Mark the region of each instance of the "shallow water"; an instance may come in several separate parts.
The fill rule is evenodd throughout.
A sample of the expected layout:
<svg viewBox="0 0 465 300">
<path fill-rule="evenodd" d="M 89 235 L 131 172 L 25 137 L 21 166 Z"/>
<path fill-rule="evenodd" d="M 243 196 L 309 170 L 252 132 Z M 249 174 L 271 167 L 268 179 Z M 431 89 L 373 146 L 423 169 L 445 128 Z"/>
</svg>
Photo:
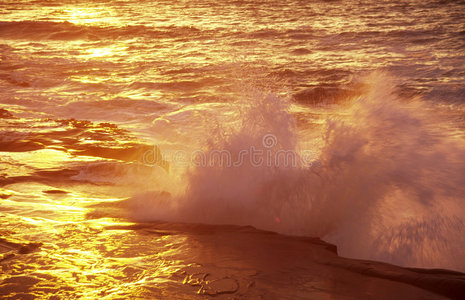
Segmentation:
<svg viewBox="0 0 465 300">
<path fill-rule="evenodd" d="M 205 296 L 261 298 L 349 298 L 410 297 L 439 297 L 437 289 L 428 291 L 379 275 L 384 265 L 373 266 L 377 275 L 355 272 L 363 262 L 344 260 L 321 248 L 318 240 L 306 244 L 296 236 L 317 237 L 336 245 L 340 256 L 381 261 L 407 267 L 465 270 L 465 209 L 465 162 L 464 109 L 465 55 L 464 3 L 459 1 L 360 1 L 356 4 L 337 1 L 268 1 L 193 1 L 1 1 L 0 6 L 0 216 L 1 294 L 13 297 L 99 297 L 184 298 Z M 243 226 L 285 234 L 272 235 Z"/>
</svg>

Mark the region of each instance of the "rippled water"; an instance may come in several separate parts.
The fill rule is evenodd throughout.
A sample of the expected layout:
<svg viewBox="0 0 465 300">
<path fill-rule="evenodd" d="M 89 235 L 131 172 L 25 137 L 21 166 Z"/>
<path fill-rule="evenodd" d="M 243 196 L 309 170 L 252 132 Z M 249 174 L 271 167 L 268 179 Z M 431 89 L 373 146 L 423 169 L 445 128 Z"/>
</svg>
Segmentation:
<svg viewBox="0 0 465 300">
<path fill-rule="evenodd" d="M 203 296 L 269 298 L 345 297 L 350 298 L 392 298 L 394 289 L 398 296 L 439 297 L 423 290 L 387 281 L 385 272 L 370 279 L 347 270 L 350 263 L 327 253 L 321 241 L 275 235 L 240 226 L 251 226 L 284 234 L 318 237 L 337 245 L 340 256 L 377 260 L 406 266 L 465 270 L 464 208 L 465 154 L 464 126 L 465 74 L 465 3 L 458 1 L 260 1 L 1 1 L 0 6 L 0 213 L 1 295 L 13 297 L 90 297 L 193 298 Z M 193 225 L 201 223 L 238 225 L 238 227 Z"/>
</svg>

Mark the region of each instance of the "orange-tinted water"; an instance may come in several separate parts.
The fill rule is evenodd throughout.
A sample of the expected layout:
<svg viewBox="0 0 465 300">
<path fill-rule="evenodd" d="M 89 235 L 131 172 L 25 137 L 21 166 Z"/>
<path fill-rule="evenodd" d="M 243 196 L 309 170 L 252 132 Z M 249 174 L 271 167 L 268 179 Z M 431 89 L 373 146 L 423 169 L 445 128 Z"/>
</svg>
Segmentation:
<svg viewBox="0 0 465 300">
<path fill-rule="evenodd" d="M 465 6 L 458 1 L 362 1 L 356 4 L 337 1 L 268 1 L 166 1 L 1 1 L 0 6 L 0 206 L 1 295 L 13 298 L 101 298 L 191 298 L 207 296 L 246 298 L 351 298 L 408 297 L 441 297 L 398 281 L 413 283 L 419 275 L 397 267 L 394 281 L 376 264 L 374 277 L 363 277 L 363 263 L 340 259 L 317 241 L 270 234 L 245 227 L 249 225 L 282 234 L 317 237 L 337 245 L 340 256 L 378 260 L 404 266 L 465 270 L 464 208 L 465 154 L 464 128 L 465 37 L 463 25 Z M 448 280 L 463 280 L 463 275 L 432 274 Z M 450 296 L 459 293 L 447 286 L 438 292 Z M 201 223 L 218 226 L 188 225 Z"/>
</svg>

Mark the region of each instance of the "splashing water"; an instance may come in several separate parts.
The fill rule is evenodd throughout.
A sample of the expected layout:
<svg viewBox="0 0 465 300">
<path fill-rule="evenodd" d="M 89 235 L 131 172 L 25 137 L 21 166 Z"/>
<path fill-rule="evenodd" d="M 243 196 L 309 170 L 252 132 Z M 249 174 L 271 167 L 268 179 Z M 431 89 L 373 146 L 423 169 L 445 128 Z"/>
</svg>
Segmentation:
<svg viewBox="0 0 465 300">
<path fill-rule="evenodd" d="M 290 102 L 274 95 L 254 95 L 253 99 L 240 105 L 242 110 L 240 122 L 226 135 L 224 131 L 208 142 L 208 148 L 203 154 L 208 160 L 188 170 L 185 179 L 189 183 L 183 194 L 166 200 L 167 194 L 144 196 L 132 198 L 133 217 L 139 220 L 167 219 L 186 222 L 250 225 L 286 234 L 318 236 L 337 245 L 341 255 L 358 258 L 375 259 L 407 266 L 438 267 L 465 270 L 464 209 L 462 203 L 465 193 L 465 144 L 463 138 L 455 133 L 453 126 L 427 104 L 419 99 L 404 100 L 396 96 L 393 80 L 384 74 L 375 73 L 364 79 L 364 89 L 360 96 L 347 99 L 336 107 L 337 113 L 327 118 L 325 126 L 321 128 L 322 144 L 317 160 L 310 162 L 304 158 L 301 145 L 309 142 L 299 135 L 294 116 L 290 111 Z M 218 160 L 220 153 L 228 160 Z"/>
</svg>

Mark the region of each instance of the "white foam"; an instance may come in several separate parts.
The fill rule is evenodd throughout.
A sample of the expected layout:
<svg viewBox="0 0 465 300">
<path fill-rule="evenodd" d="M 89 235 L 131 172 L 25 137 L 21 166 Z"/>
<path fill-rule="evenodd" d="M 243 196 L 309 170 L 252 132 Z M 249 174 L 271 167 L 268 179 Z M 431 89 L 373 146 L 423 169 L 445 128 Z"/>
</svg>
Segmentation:
<svg viewBox="0 0 465 300">
<path fill-rule="evenodd" d="M 463 138 L 452 134 L 448 129 L 451 125 L 420 99 L 403 100 L 395 97 L 393 81 L 386 75 L 375 73 L 364 79 L 367 90 L 361 95 L 335 108 L 337 117 L 330 117 L 320 131 L 324 142 L 318 159 L 320 165 L 299 162 L 293 166 L 251 162 L 251 153 L 238 166 L 214 164 L 190 168 L 182 179 L 188 184 L 186 190 L 169 201 L 148 200 L 145 206 L 139 196 L 134 214 L 136 219 L 158 219 L 205 223 L 250 225 L 287 234 L 317 236 L 336 244 L 341 255 L 386 261 L 407 266 L 436 267 L 465 270 L 465 245 L 464 226 L 465 210 L 462 204 L 465 198 L 465 144 Z M 275 156 L 279 150 L 293 150 L 302 158 L 301 144 L 307 144 L 307 140 L 299 140 L 293 116 L 289 111 L 289 101 L 275 96 L 254 93 L 254 97 L 240 104 L 240 122 L 231 128 L 216 132 L 206 147 L 205 156 L 209 159 L 214 151 L 226 151 L 231 154 L 232 161 L 236 161 L 244 149 L 255 149 Z M 273 136 L 271 147 L 263 140 L 268 134 Z"/>
</svg>

